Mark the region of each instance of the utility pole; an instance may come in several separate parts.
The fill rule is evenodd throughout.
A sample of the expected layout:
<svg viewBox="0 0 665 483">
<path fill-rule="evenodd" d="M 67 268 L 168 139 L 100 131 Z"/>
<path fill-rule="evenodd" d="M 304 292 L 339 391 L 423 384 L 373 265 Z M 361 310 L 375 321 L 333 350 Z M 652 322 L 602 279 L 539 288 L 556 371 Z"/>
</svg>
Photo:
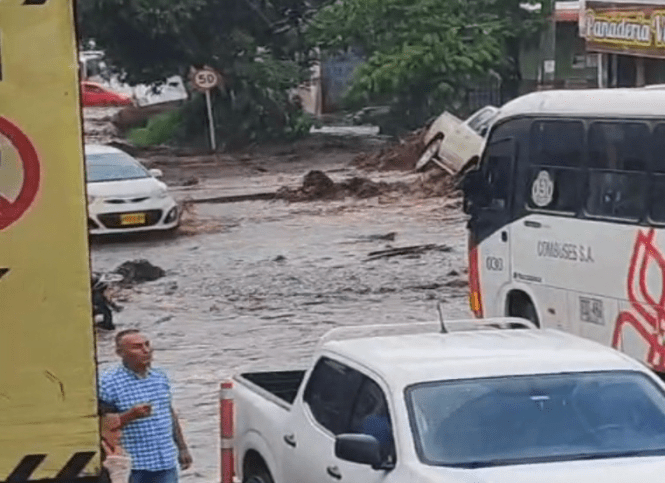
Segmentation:
<svg viewBox="0 0 665 483">
<path fill-rule="evenodd" d="M 556 0 L 549 0 L 548 17 L 543 34 L 542 43 L 543 61 L 541 66 L 543 74 L 543 84 L 550 87 L 554 84 L 556 67 Z"/>
</svg>

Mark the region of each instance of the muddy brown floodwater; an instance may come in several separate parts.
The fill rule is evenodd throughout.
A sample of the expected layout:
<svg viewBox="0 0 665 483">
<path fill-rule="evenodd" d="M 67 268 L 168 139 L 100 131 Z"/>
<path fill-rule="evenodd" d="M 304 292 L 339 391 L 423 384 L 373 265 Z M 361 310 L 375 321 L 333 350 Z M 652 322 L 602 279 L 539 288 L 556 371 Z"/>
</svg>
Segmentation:
<svg viewBox="0 0 665 483">
<path fill-rule="evenodd" d="M 166 277 L 122 292 L 124 310 L 116 315 L 117 328 L 138 327 L 152 337 L 155 348 L 155 364 L 166 369 L 173 381 L 175 406 L 181 417 L 196 465 L 182 475 L 184 481 L 219 481 L 218 388 L 221 381 L 242 366 L 276 369 L 307 364 L 319 337 L 334 327 L 364 324 L 437 321 L 436 303 L 442 300 L 445 317 L 468 317 L 466 298 L 466 259 L 463 215 L 446 200 L 433 198 L 424 200 L 395 200 L 385 203 L 374 200 L 311 203 L 251 202 L 199 206 L 200 216 L 219 220 L 219 232 L 185 237 L 151 237 L 92 243 L 93 269 L 112 270 L 126 260 L 144 258 L 166 270 Z M 98 332 L 98 347 L 101 370 L 114 361 L 112 333 Z M 417 254 L 371 259 L 368 254 L 375 251 L 415 245 L 436 245 Z"/>
<path fill-rule="evenodd" d="M 199 483 L 219 481 L 219 442 L 218 393 L 219 383 L 242 367 L 275 370 L 307 365 L 320 336 L 332 328 L 365 324 L 410 323 L 437 320 L 437 302 L 442 302 L 445 318 L 469 317 L 467 306 L 466 237 L 459 199 L 388 193 L 374 198 L 290 203 L 283 201 L 250 201 L 221 204 L 208 203 L 189 205 L 183 226 L 176 234 L 92 240 L 91 253 L 93 270 L 112 271 L 127 260 L 145 259 L 167 271 L 165 278 L 113 291 L 116 302 L 125 308 L 114 316 L 117 329 L 139 328 L 151 337 L 155 350 L 155 364 L 166 369 L 173 381 L 174 399 L 194 460 L 194 467 L 181 475 L 184 482 Z M 340 176 L 355 174 L 345 166 L 365 145 L 348 147 L 348 142 L 308 141 L 292 152 L 260 157 L 216 156 L 201 158 L 153 156 L 145 163 L 163 169 L 165 177 L 181 200 L 205 196 L 239 185 L 256 191 L 256 185 L 271 190 L 302 175 L 317 165 Z M 88 142 L 106 142 L 113 129 L 107 126 L 112 112 L 101 110 L 86 114 Z M 113 332 L 98 331 L 97 348 L 101 371 L 117 361 L 113 348 Z M 413 246 L 421 249 L 381 256 L 370 253 Z M 198 179 L 192 188 L 177 186 L 193 175 Z M 385 179 L 373 172 L 372 179 Z"/>
</svg>

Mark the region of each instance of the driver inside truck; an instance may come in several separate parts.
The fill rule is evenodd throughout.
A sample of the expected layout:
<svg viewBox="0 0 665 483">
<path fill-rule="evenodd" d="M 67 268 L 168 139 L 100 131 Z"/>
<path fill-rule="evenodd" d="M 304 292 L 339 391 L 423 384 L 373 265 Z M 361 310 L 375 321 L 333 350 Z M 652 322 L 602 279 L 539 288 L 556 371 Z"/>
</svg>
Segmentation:
<svg viewBox="0 0 665 483">
<path fill-rule="evenodd" d="M 379 442 L 382 458 L 385 462 L 394 460 L 394 443 L 389 414 L 386 401 L 382 391 L 378 385 L 372 381 L 366 380 L 362 387 L 354 409 L 354 416 L 352 419 L 352 427 L 355 432 L 372 436 Z"/>
</svg>

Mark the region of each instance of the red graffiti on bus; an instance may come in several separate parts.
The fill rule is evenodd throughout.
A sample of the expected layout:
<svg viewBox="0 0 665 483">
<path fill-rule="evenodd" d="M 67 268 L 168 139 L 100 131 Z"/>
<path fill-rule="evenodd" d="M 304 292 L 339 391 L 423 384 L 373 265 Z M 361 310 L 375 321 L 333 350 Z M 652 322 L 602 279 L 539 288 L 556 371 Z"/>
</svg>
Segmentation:
<svg viewBox="0 0 665 483">
<path fill-rule="evenodd" d="M 612 342 L 612 347 L 619 348 L 621 343 L 621 333 L 625 326 L 632 327 L 643 339 L 650 346 L 646 361 L 655 370 L 665 372 L 665 348 L 663 337 L 665 330 L 665 257 L 655 244 L 655 230 L 651 229 L 647 232 L 640 231 L 637 237 L 629 268 L 628 279 L 628 300 L 632 308 L 619 313 L 615 326 Z M 647 274 L 651 263 L 656 265 L 659 274 L 662 278 L 660 285 L 660 293 L 651 294 L 647 282 Z"/>
</svg>

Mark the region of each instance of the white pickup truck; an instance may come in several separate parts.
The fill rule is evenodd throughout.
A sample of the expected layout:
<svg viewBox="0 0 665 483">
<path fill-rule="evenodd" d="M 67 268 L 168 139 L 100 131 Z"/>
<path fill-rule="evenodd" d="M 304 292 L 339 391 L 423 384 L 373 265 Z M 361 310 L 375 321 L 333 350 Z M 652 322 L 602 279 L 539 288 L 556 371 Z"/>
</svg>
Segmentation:
<svg viewBox="0 0 665 483">
<path fill-rule="evenodd" d="M 503 318 L 445 324 L 445 332 L 433 325 L 410 324 L 408 333 L 385 327 L 386 335 L 372 336 L 362 328 L 337 329 L 326 337 L 316 352 L 312 367 L 305 371 L 246 373 L 232 378 L 236 411 L 235 472 L 246 483 L 357 483 L 392 482 L 527 483 L 662 481 L 665 476 L 665 385 L 643 365 L 612 349 L 559 331 L 534 329 L 520 319 Z"/>
</svg>

